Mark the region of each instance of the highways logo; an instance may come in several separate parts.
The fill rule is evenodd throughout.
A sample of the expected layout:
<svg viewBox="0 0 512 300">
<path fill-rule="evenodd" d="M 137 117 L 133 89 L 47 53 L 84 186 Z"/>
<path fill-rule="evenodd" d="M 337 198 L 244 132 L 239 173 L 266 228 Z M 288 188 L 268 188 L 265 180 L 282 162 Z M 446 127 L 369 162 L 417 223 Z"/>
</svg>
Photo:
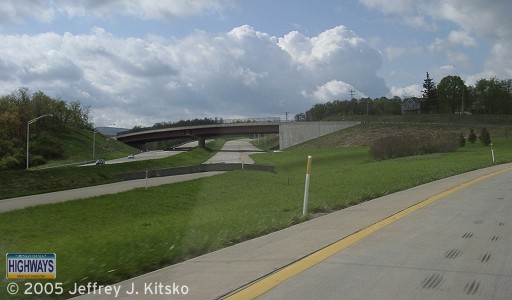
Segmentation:
<svg viewBox="0 0 512 300">
<path fill-rule="evenodd" d="M 56 253 L 42 253 L 38 254 L 32 253 L 6 253 L 6 279 L 56 279 Z"/>
</svg>

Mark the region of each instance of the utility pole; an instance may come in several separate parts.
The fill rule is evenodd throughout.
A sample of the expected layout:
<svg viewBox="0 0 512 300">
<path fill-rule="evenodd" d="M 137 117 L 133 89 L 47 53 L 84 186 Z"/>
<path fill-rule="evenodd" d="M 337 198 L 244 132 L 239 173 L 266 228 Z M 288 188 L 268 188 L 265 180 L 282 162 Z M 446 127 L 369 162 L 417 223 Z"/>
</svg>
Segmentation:
<svg viewBox="0 0 512 300">
<path fill-rule="evenodd" d="M 461 109 L 462 107 L 461 114 L 465 114 L 464 101 L 464 93 L 463 91 L 462 100 L 462 105 Z"/>
<path fill-rule="evenodd" d="M 356 92 L 352 89 L 348 92 L 350 92 L 351 97 L 350 101 L 351 100 L 354 98 L 354 93 Z"/>
<path fill-rule="evenodd" d="M 289 112 L 284 112 L 285 114 L 285 122 L 288 122 L 288 116 Z"/>
</svg>

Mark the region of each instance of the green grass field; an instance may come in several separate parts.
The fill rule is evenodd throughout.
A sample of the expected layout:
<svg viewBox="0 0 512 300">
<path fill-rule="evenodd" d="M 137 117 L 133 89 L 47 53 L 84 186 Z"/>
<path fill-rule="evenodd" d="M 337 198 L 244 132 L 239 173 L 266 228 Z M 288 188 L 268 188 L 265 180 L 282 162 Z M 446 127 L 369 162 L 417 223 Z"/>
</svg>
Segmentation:
<svg viewBox="0 0 512 300">
<path fill-rule="evenodd" d="M 277 173 L 249 171 L 235 171 L 209 178 L 152 188 L 147 191 L 140 189 L 119 194 L 37 207 L 1 214 L 0 247 L 5 252 L 56 252 L 58 260 L 57 278 L 69 289 L 73 283 L 83 284 L 89 282 L 112 283 L 151 271 L 174 263 L 301 222 L 302 203 L 307 155 L 313 155 L 310 194 L 310 214 L 335 210 L 363 201 L 445 177 L 492 165 L 490 148 L 477 143 L 463 148 L 456 152 L 404 158 L 377 162 L 371 158 L 368 147 L 351 147 L 332 149 L 299 149 L 276 153 L 257 154 L 253 156 L 257 163 L 276 166 Z M 495 138 L 494 143 L 498 162 L 512 162 L 512 138 Z M 6 298 L 6 278 L 0 280 L 0 298 Z M 5 256 L 1 256 L 0 265 L 5 265 Z"/>
</svg>

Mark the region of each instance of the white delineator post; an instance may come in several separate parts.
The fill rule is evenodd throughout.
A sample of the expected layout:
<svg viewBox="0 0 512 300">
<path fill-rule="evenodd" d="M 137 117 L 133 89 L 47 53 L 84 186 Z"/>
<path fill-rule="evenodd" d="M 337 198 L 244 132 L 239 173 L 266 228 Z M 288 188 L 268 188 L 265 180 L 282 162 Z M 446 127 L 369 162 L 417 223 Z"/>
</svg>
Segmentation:
<svg viewBox="0 0 512 300">
<path fill-rule="evenodd" d="M 310 178 L 311 168 L 312 156 L 308 156 L 307 167 L 306 176 L 305 189 L 304 193 L 303 212 L 303 216 L 306 215 L 307 211 L 308 202 L 309 190 Z"/>
<path fill-rule="evenodd" d="M 495 157 L 493 148 L 493 144 L 491 142 L 491 151 L 493 163 L 495 163 Z"/>
</svg>

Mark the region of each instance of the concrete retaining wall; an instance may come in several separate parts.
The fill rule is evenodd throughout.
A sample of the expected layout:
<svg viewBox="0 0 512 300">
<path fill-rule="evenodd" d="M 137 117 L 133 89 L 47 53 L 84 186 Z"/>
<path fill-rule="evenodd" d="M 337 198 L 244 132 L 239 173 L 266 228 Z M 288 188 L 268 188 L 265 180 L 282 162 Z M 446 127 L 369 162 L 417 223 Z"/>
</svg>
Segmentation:
<svg viewBox="0 0 512 300">
<path fill-rule="evenodd" d="M 360 124 L 358 121 L 340 121 L 338 122 L 296 122 L 284 123 L 280 125 L 279 130 L 280 131 L 279 135 L 280 149 L 284 149 L 301 143 L 327 134 Z"/>
</svg>

